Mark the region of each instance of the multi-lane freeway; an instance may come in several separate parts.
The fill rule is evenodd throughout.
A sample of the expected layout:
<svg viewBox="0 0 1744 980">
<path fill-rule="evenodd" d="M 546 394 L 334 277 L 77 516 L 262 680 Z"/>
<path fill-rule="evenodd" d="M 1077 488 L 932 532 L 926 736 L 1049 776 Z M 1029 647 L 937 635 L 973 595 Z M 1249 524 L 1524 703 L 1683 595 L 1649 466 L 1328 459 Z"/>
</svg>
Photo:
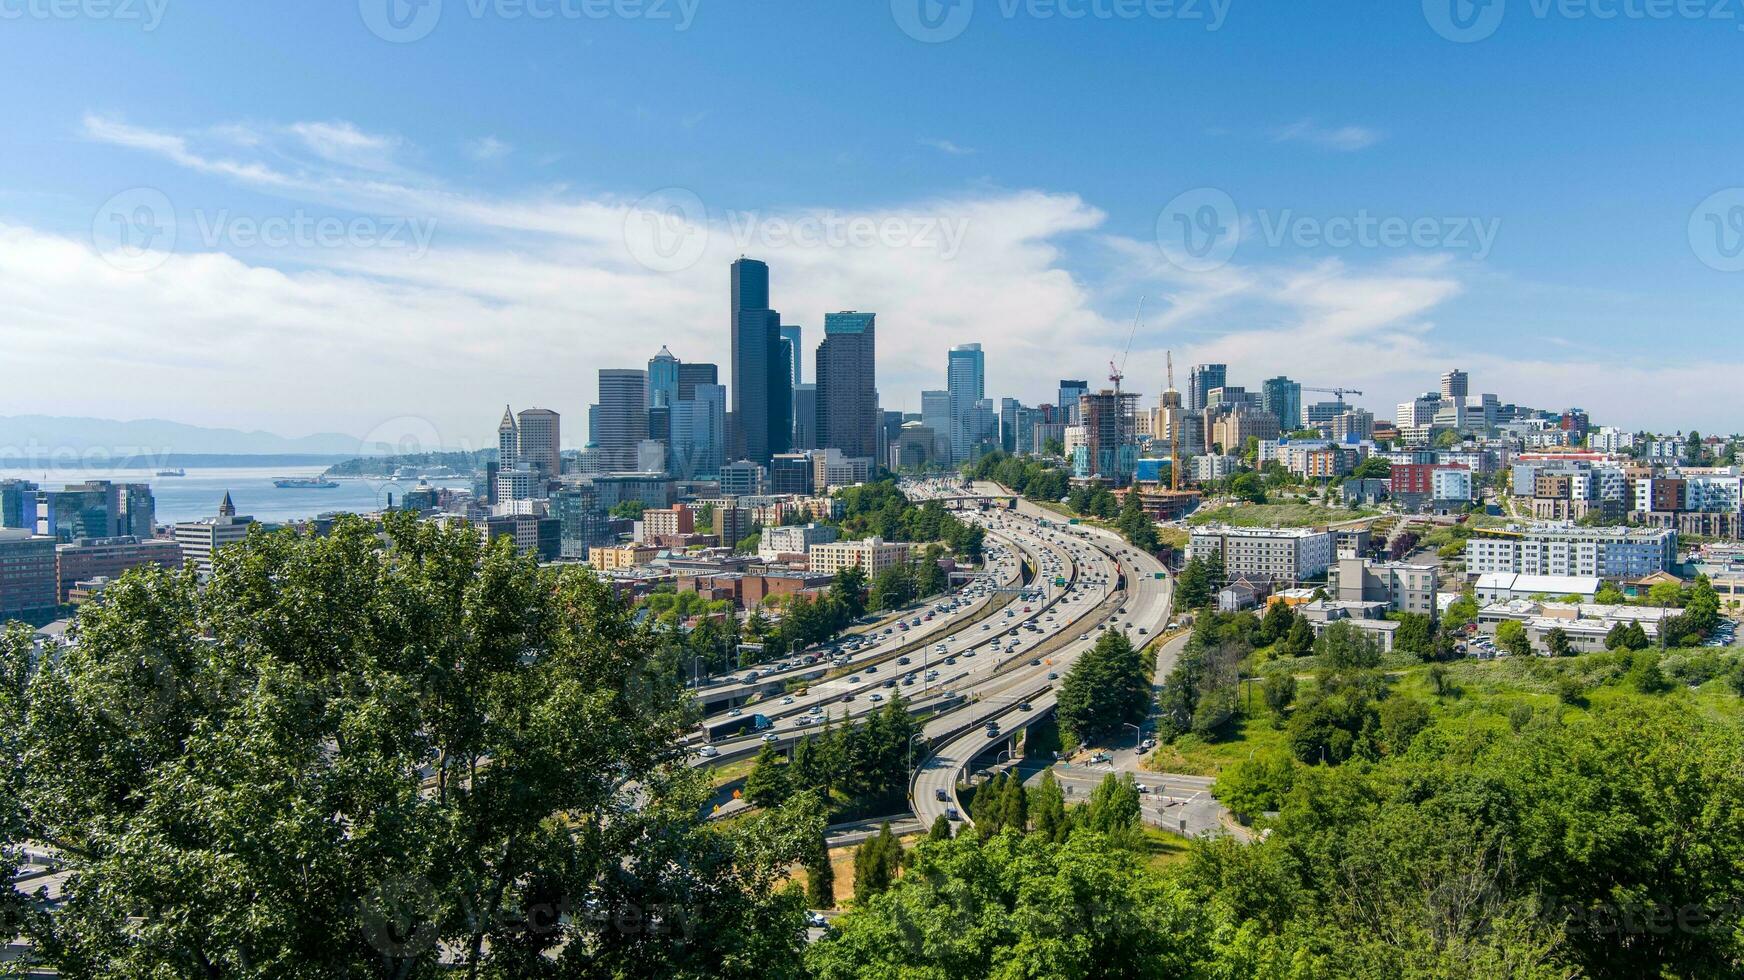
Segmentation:
<svg viewBox="0 0 1744 980">
<path fill-rule="evenodd" d="M 750 678 L 740 676 L 699 692 L 699 699 L 713 709 L 692 739 L 696 765 L 715 765 L 755 753 L 765 743 L 785 748 L 831 721 L 851 721 L 883 708 L 899 692 L 911 711 L 923 715 L 924 741 L 917 743 L 911 791 L 914 812 L 924 827 L 942 813 L 962 819 L 956 786 L 978 757 L 1010 753 L 1016 733 L 1053 711 L 1056 685 L 1105 630 L 1123 630 L 1139 646 L 1159 637 L 1170 617 L 1170 582 L 1161 564 L 1104 529 L 1068 524 L 1050 512 L 1018 499 L 1015 510 L 998 507 L 1017 499 L 994 484 L 975 488 L 991 506 L 959 513 L 987 530 L 988 573 L 952 597 L 941 599 L 903 620 L 908 629 L 887 625 L 846 649 L 837 644 L 815 663 L 798 663 Z M 904 487 L 910 497 L 976 504 L 975 495 L 944 484 L 920 483 Z M 765 727 L 731 731 L 751 719 Z"/>
<path fill-rule="evenodd" d="M 1120 587 L 1106 594 L 1084 618 L 1097 627 L 1076 633 L 1065 629 L 1058 638 L 1062 646 L 1052 655 L 1058 667 L 1048 673 L 1061 675 L 1095 640 L 1102 628 L 1124 629 L 1135 643 L 1144 644 L 1162 632 L 1170 616 L 1171 582 L 1156 558 L 1136 551 L 1110 532 L 1088 526 L 1043 527 L 1040 522 L 1056 523 L 1050 513 L 1024 501 L 1016 511 L 1000 519 L 1009 524 L 1029 523 L 1045 539 L 1066 541 L 1075 560 L 1099 571 Z M 940 814 L 967 821 L 957 797 L 957 787 L 976 759 L 999 745 L 1009 746 L 1014 734 L 1053 710 L 1056 692 L 1050 682 L 1017 704 L 1003 705 L 941 733 L 944 738 L 918 768 L 910 784 L 913 809 L 923 824 L 929 824 Z"/>
</svg>

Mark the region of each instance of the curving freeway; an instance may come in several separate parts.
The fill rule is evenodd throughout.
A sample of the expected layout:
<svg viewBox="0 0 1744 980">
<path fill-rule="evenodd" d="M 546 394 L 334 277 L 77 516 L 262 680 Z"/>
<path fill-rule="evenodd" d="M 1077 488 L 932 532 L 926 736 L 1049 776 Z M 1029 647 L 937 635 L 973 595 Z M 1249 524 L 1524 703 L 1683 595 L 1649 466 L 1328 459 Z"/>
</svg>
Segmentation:
<svg viewBox="0 0 1744 980">
<path fill-rule="evenodd" d="M 924 739 L 910 785 L 914 812 L 925 826 L 941 813 L 960 814 L 956 785 L 981 755 L 1010 751 L 1017 732 L 1052 712 L 1058 681 L 1104 630 L 1123 629 L 1140 646 L 1161 634 L 1169 618 L 1170 583 L 1160 563 L 1101 528 L 1068 525 L 1053 513 L 1019 500 L 1015 509 L 965 510 L 959 515 L 986 528 L 990 573 L 955 596 L 929 606 L 933 619 L 909 617 L 910 633 L 889 626 L 842 661 L 802 665 L 727 687 L 729 699 L 703 691 L 698 697 L 723 708 L 704 719 L 703 731 L 754 711 L 768 720 L 770 727 L 695 746 L 694 765 L 716 765 L 755 753 L 765 743 L 786 747 L 830 722 L 851 721 L 883 708 L 898 691 L 923 722 Z M 956 486 L 918 483 L 904 488 L 914 499 L 947 498 L 958 504 L 975 500 Z M 976 487 L 983 497 L 1010 502 L 1012 495 L 994 485 Z M 809 682 L 802 693 L 782 693 L 794 679 Z"/>
<path fill-rule="evenodd" d="M 963 718 L 964 723 L 940 732 L 942 739 L 917 769 L 911 781 L 911 801 L 916 815 L 925 826 L 942 814 L 968 822 L 957 795 L 957 787 L 978 758 L 990 751 L 1007 752 L 1017 732 L 1053 711 L 1056 693 L 1052 684 L 1040 683 L 1022 701 Z M 1113 533 L 1087 526 L 1040 528 L 1038 533 L 1070 541 L 1075 555 L 1088 565 L 1114 569 L 1121 588 L 1099 604 L 1089 618 L 1105 618 L 1103 626 L 1127 630 L 1135 643 L 1144 644 L 1161 633 L 1169 620 L 1172 583 L 1156 558 L 1136 551 Z M 1072 638 L 1067 630 L 1064 646 L 1054 655 L 1060 674 L 1094 643 L 1095 629 Z M 1024 501 L 1010 521 L 1055 521 L 1052 514 Z"/>
</svg>

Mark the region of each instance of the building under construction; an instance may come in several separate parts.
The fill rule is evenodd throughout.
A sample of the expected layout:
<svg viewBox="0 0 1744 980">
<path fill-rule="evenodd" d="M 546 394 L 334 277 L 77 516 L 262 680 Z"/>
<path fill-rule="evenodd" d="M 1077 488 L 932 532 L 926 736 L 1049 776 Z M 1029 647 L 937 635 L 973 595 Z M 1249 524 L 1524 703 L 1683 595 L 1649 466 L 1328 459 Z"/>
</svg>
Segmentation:
<svg viewBox="0 0 1744 980">
<path fill-rule="evenodd" d="M 1074 479 L 1096 480 L 1108 486 L 1121 487 L 1131 482 L 1137 464 L 1137 408 L 1140 396 L 1133 392 L 1105 389 L 1080 396 L 1080 418 L 1083 429 L 1082 440 L 1076 445 L 1073 455 Z"/>
</svg>

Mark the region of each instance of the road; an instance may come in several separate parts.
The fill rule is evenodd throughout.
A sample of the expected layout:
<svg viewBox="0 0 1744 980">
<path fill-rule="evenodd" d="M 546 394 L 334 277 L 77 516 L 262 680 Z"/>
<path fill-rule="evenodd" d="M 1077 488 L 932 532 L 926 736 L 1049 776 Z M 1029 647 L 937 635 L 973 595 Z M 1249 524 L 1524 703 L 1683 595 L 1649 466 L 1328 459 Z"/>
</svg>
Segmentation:
<svg viewBox="0 0 1744 980">
<path fill-rule="evenodd" d="M 1062 544 L 1092 581 L 1099 576 L 1121 587 L 1095 595 L 1095 605 L 1070 627 L 1056 632 L 1058 649 L 1051 652 L 1052 670 L 1042 673 L 1033 667 L 1013 674 L 1005 688 L 1015 693 L 979 712 L 952 713 L 934 722 L 945 739 L 922 761 L 911 781 L 911 803 L 922 825 L 929 825 L 941 812 L 969 822 L 957 796 L 957 786 L 977 758 L 989 752 L 1010 753 L 1017 733 L 1053 711 L 1057 679 L 1092 645 L 1102 628 L 1125 629 L 1133 640 L 1141 643 L 1161 633 L 1169 620 L 1172 583 L 1157 559 L 1136 551 L 1111 532 L 1096 527 L 1062 525 L 1056 515 L 1023 500 L 1017 510 L 998 518 L 998 525 L 1019 534 L 1019 527 L 1047 543 Z M 1003 489 L 987 484 L 985 492 L 1003 493 Z"/>
</svg>

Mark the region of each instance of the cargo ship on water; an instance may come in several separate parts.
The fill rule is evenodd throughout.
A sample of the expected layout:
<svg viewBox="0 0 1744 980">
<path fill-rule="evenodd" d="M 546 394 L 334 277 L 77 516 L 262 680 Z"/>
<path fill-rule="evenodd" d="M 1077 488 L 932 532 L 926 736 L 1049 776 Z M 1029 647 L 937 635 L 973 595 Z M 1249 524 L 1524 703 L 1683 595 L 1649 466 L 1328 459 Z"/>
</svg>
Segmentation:
<svg viewBox="0 0 1744 980">
<path fill-rule="evenodd" d="M 273 483 L 276 488 L 285 489 L 330 489 L 339 487 L 338 483 L 324 477 L 288 477 L 275 479 Z"/>
</svg>

